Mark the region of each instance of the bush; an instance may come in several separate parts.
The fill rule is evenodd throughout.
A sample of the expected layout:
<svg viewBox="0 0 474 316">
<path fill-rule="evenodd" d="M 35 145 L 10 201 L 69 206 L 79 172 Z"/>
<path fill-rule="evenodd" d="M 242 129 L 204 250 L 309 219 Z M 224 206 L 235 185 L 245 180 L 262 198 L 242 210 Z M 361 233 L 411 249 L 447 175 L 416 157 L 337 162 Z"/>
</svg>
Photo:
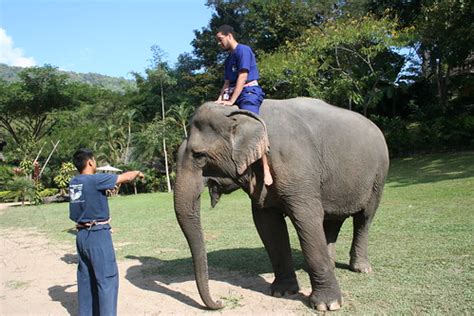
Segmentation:
<svg viewBox="0 0 474 316">
<path fill-rule="evenodd" d="M 26 200 L 33 201 L 35 197 L 35 183 L 30 179 L 23 177 L 16 177 L 7 183 L 8 189 L 12 192 L 15 201 L 21 201 L 23 205 Z"/>
<path fill-rule="evenodd" d="M 14 192 L 10 191 L 0 191 L 0 202 L 4 203 L 9 202 L 13 202 L 15 200 L 15 196 Z"/>
<path fill-rule="evenodd" d="M 474 117 L 469 115 L 459 115 L 454 117 L 446 118 L 442 117 L 433 119 L 415 120 L 405 120 L 399 117 L 392 118 L 373 115 L 370 120 L 377 124 L 384 134 L 391 157 L 413 154 L 440 152 L 448 150 L 468 150 L 474 148 Z"/>
<path fill-rule="evenodd" d="M 14 174 L 13 171 L 13 167 L 8 165 L 0 165 L 0 190 L 6 190 L 6 185 L 9 181 L 13 179 Z"/>
<path fill-rule="evenodd" d="M 44 189 L 39 192 L 39 196 L 42 198 L 53 196 L 59 193 L 59 189 L 55 188 L 47 188 L 45 189 Z"/>
</svg>

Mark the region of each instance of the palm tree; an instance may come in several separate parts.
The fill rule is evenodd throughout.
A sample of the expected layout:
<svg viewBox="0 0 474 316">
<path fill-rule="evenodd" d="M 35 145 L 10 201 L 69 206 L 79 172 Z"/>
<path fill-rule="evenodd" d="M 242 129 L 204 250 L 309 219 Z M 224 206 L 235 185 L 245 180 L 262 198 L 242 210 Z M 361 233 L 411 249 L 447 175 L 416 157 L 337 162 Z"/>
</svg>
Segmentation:
<svg viewBox="0 0 474 316">
<path fill-rule="evenodd" d="M 169 73 L 169 69 L 166 62 L 162 61 L 165 54 L 157 45 L 152 46 L 153 56 L 153 61 L 155 64 L 155 68 L 153 72 L 154 76 L 158 81 L 160 89 L 161 100 L 161 104 L 163 128 L 163 139 L 162 139 L 165 162 L 166 175 L 167 181 L 167 186 L 168 192 L 172 192 L 169 171 L 168 160 L 168 156 L 166 142 L 166 137 L 165 122 L 166 118 L 164 96 L 164 85 L 171 85 L 175 84 L 175 80 L 171 77 Z"/>
<path fill-rule="evenodd" d="M 16 177 L 8 183 L 8 189 L 11 191 L 15 201 L 21 200 L 23 207 L 26 199 L 32 201 L 35 195 L 35 187 L 34 182 L 30 179 L 23 177 Z"/>
<path fill-rule="evenodd" d="M 183 129 L 183 132 L 186 139 L 187 137 L 187 127 L 189 118 L 193 112 L 193 108 L 187 105 L 186 102 L 181 102 L 178 106 L 174 105 L 167 112 L 171 117 L 170 119 Z"/>
</svg>

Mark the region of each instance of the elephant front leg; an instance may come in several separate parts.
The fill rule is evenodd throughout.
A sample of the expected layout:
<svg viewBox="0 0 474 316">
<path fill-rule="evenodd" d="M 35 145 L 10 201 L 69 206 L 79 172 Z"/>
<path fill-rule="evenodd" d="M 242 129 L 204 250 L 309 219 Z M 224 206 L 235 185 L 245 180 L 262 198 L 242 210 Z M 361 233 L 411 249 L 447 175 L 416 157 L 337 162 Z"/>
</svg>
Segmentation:
<svg viewBox="0 0 474 316">
<path fill-rule="evenodd" d="M 275 279 L 270 288 L 272 296 L 283 296 L 287 293 L 294 294 L 299 291 L 299 286 L 296 277 L 291 251 L 287 226 L 283 214 L 277 210 L 271 209 L 258 209 L 254 204 L 252 207 L 253 219 L 259 235 L 269 256 L 273 269 L 275 275 Z"/>
<path fill-rule="evenodd" d="M 340 308 L 342 303 L 342 297 L 340 289 L 334 273 L 334 267 L 328 251 L 325 234 L 324 235 L 323 219 L 324 215 L 322 207 L 319 201 L 314 201 L 305 205 L 299 201 L 292 209 L 290 217 L 296 229 L 300 242 L 302 251 L 308 267 L 308 271 L 312 288 L 312 292 L 309 299 L 309 303 L 311 307 L 321 311 L 330 310 L 336 310 Z"/>
</svg>

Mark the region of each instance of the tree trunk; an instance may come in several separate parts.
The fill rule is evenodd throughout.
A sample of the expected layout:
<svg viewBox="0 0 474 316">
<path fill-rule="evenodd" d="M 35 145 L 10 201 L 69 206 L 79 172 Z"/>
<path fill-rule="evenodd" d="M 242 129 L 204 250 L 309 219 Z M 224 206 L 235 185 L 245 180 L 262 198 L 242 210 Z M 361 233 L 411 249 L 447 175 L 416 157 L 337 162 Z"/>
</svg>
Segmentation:
<svg viewBox="0 0 474 316">
<path fill-rule="evenodd" d="M 447 101 L 448 97 L 447 88 L 449 77 L 449 71 L 450 73 L 449 65 L 445 75 L 442 68 L 442 64 L 441 59 L 437 60 L 437 65 L 436 69 L 438 94 L 439 98 L 439 102 L 442 109 L 445 110 L 447 106 Z"/>
<path fill-rule="evenodd" d="M 165 136 L 166 134 L 165 125 L 164 123 L 163 126 L 163 151 L 164 151 L 166 175 L 167 183 L 167 187 L 168 193 L 172 192 L 170 180 L 168 164 L 168 158 L 166 146 L 166 141 Z M 161 81 L 160 83 L 161 94 L 162 112 L 162 119 L 163 123 L 165 122 L 165 110 L 164 103 L 163 86 Z"/>
<path fill-rule="evenodd" d="M 131 140 L 131 118 L 128 123 L 128 129 L 127 142 L 125 154 L 123 158 L 123 160 L 124 164 L 128 164 L 129 160 L 129 152 Z"/>
</svg>

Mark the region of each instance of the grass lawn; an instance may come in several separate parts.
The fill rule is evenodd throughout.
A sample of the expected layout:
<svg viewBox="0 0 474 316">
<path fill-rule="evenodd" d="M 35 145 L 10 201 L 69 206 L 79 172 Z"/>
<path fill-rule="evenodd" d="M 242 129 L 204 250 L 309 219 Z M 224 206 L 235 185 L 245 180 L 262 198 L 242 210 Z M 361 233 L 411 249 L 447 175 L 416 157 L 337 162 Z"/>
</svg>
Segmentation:
<svg viewBox="0 0 474 316">
<path fill-rule="evenodd" d="M 345 267 L 349 260 L 348 254 L 352 235 L 351 221 L 345 222 L 338 241 L 338 266 L 336 274 L 344 296 L 345 303 L 343 309 L 333 314 L 440 314 L 447 315 L 474 314 L 474 261 L 474 152 L 428 155 L 393 160 L 381 205 L 371 227 L 369 254 L 375 273 L 368 275 L 358 274 L 348 271 Z M 160 265 L 148 272 L 176 276 L 192 274 L 192 264 L 188 247 L 175 218 L 172 202 L 172 195 L 161 193 L 113 198 L 109 199 L 115 232 L 113 236 L 118 258 L 137 258 L 143 261 L 159 259 Z M 231 195 L 223 197 L 215 209 L 211 209 L 208 195 L 203 193 L 202 214 L 211 271 L 226 270 L 252 275 L 271 272 L 271 266 L 252 222 L 249 198 L 242 192 L 236 192 Z M 0 228 L 15 227 L 33 227 L 45 232 L 53 241 L 74 244 L 73 223 L 68 220 L 68 204 L 60 204 L 12 208 L 0 214 Z M 309 287 L 309 280 L 303 269 L 304 263 L 295 232 L 290 223 L 290 231 L 299 281 L 303 287 Z"/>
</svg>

